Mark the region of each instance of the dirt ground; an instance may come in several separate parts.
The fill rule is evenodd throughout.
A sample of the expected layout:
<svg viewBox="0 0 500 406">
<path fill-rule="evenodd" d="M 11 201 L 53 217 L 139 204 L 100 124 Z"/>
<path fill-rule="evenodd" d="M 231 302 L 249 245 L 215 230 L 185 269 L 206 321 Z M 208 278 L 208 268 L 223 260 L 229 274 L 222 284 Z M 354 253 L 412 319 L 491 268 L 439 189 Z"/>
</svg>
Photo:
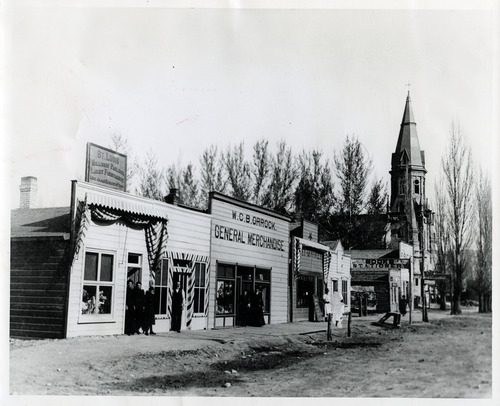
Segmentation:
<svg viewBox="0 0 500 406">
<path fill-rule="evenodd" d="M 315 331 L 284 336 L 246 333 L 224 337 L 224 332 L 212 336 L 209 331 L 185 334 L 167 333 L 154 336 L 111 336 L 83 337 L 60 340 L 10 340 L 10 395 L 99 395 L 241 397 L 291 397 L 488 398 L 492 397 L 492 315 L 478 314 L 475 307 L 458 316 L 450 316 L 448 312 L 430 311 L 430 323 L 422 323 L 420 313 L 414 314 L 414 323 L 408 326 L 408 315 L 397 330 L 373 326 L 374 316 L 366 318 L 353 318 L 352 337 L 347 337 L 345 330 L 335 330 L 334 341 L 328 342 L 322 329 L 326 323 L 315 323 Z"/>
</svg>

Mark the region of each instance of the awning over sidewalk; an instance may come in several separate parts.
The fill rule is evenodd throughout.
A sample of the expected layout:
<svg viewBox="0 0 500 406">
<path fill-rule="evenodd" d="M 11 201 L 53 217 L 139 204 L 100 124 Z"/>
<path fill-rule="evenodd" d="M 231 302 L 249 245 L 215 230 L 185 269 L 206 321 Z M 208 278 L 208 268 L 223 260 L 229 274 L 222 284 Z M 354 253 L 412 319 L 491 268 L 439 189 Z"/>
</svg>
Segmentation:
<svg viewBox="0 0 500 406">
<path fill-rule="evenodd" d="M 296 278 L 300 274 L 301 264 L 302 249 L 305 245 L 305 247 L 312 248 L 322 254 L 323 258 L 323 279 L 326 280 L 328 275 L 332 255 L 329 247 L 325 245 L 301 238 L 297 237 L 293 237 L 293 247 L 292 247 L 294 258 L 294 275 Z"/>
</svg>

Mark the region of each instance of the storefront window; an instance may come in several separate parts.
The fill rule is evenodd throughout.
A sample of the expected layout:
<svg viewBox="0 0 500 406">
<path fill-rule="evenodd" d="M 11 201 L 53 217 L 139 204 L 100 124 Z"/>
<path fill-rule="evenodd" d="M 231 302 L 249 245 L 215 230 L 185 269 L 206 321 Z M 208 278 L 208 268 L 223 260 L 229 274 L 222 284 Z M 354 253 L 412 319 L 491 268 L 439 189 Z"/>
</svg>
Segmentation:
<svg viewBox="0 0 500 406">
<path fill-rule="evenodd" d="M 342 295 L 344 303 L 344 305 L 347 305 L 348 301 L 347 302 L 348 286 L 348 281 L 346 280 L 342 280 Z"/>
<path fill-rule="evenodd" d="M 114 267 L 114 255 L 96 252 L 86 252 L 85 256 L 84 273 L 84 282 L 82 294 L 81 314 L 91 315 L 106 314 L 111 314 L 112 310 L 112 299 L 114 284 L 113 285 Z"/>
<path fill-rule="evenodd" d="M 310 299 L 314 292 L 314 276 L 310 276 L 300 275 L 297 280 L 297 307 L 308 307 Z"/>
<path fill-rule="evenodd" d="M 204 313 L 205 309 L 204 310 L 205 294 L 205 286 L 206 264 L 197 262 L 195 265 L 195 273 L 194 296 L 194 313 Z"/>
<path fill-rule="evenodd" d="M 235 284 L 234 280 L 217 280 L 217 314 L 234 314 L 235 292 Z"/>
<path fill-rule="evenodd" d="M 168 259 L 164 258 L 162 262 L 161 268 L 155 274 L 155 291 L 156 305 L 155 314 L 162 315 L 166 315 L 167 313 L 168 282 Z"/>
</svg>

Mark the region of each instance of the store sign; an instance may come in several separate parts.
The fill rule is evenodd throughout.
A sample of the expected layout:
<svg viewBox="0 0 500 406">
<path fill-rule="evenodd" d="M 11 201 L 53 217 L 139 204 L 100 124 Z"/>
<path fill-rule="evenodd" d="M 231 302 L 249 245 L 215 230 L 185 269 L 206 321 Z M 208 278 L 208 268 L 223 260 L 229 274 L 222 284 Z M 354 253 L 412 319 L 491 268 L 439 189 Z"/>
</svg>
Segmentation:
<svg viewBox="0 0 500 406">
<path fill-rule="evenodd" d="M 126 191 L 127 156 L 117 152 L 97 145 L 92 143 L 87 143 L 86 167 L 85 180 L 86 182 L 93 183 L 119 190 Z"/>
<path fill-rule="evenodd" d="M 262 227 L 268 229 L 272 230 L 276 230 L 276 223 L 274 222 L 258 216 L 246 214 L 238 211 L 232 210 L 232 219 L 240 221 L 245 223 L 254 225 Z"/>
<path fill-rule="evenodd" d="M 377 268 L 384 269 L 395 268 L 399 269 L 403 268 L 410 269 L 410 259 L 352 259 L 351 264 L 352 268 Z"/>
<path fill-rule="evenodd" d="M 285 244 L 284 240 L 275 238 L 230 227 L 215 224 L 214 229 L 214 237 L 218 239 L 264 248 L 280 251 L 285 251 Z"/>
</svg>

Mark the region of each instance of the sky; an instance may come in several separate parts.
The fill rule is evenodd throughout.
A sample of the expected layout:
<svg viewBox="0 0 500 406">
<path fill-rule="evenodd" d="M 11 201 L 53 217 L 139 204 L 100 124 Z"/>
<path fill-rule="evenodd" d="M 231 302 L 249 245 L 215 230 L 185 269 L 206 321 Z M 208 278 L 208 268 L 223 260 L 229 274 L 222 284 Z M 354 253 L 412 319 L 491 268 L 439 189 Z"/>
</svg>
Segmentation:
<svg viewBox="0 0 500 406">
<path fill-rule="evenodd" d="M 329 159 L 341 149 L 347 135 L 357 137 L 374 163 L 372 177 L 389 182 L 390 159 L 395 149 L 408 89 L 410 93 L 421 147 L 426 153 L 428 195 L 440 175 L 441 158 L 446 150 L 451 121 L 458 123 L 472 145 L 475 161 L 491 173 L 497 108 L 495 69 L 496 8 L 488 1 L 483 9 L 460 8 L 452 9 L 325 9 L 164 8 L 144 2 L 131 2 L 141 7 L 35 7 L 28 1 L 26 7 L 13 6 L 4 8 L 3 110 L 7 175 L 10 209 L 19 208 L 19 188 L 21 176 L 37 176 L 39 207 L 69 206 L 71 179 L 82 179 L 85 172 L 85 153 L 87 141 L 109 148 L 114 132 L 127 138 L 132 150 L 130 159 L 143 159 L 149 150 L 155 151 L 161 166 L 194 164 L 198 169 L 201 152 L 214 143 L 222 148 L 244 141 L 248 160 L 254 143 L 265 137 L 273 148 L 282 139 L 296 152 L 318 149 Z"/>
</svg>

